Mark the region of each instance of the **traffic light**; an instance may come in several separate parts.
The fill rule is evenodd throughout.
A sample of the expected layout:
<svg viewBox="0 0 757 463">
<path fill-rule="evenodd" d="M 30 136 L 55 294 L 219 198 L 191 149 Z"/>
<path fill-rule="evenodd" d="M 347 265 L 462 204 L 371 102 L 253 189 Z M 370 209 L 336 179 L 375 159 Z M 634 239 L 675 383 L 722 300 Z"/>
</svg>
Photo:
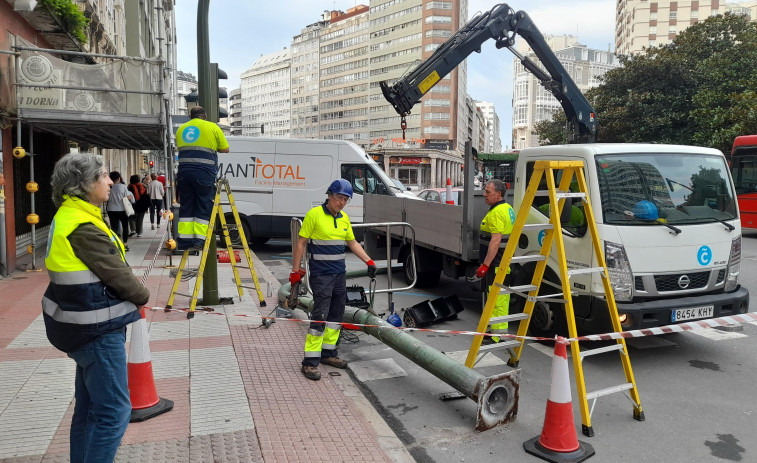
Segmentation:
<svg viewBox="0 0 757 463">
<path fill-rule="evenodd" d="M 150 160 L 149 163 L 149 167 L 152 168 L 154 167 L 154 161 Z"/>
<path fill-rule="evenodd" d="M 216 123 L 219 122 L 219 117 L 228 117 L 228 112 L 224 109 L 223 111 L 224 115 L 222 115 L 219 106 L 219 99 L 227 99 L 228 97 L 227 91 L 219 86 L 219 79 L 228 79 L 226 72 L 219 68 L 217 63 L 210 63 L 210 107 L 205 107 L 208 118 L 208 120 Z"/>
<path fill-rule="evenodd" d="M 145 169 L 147 169 L 148 162 L 147 161 L 147 155 L 141 155 L 140 158 L 140 168 L 144 170 Z"/>
</svg>

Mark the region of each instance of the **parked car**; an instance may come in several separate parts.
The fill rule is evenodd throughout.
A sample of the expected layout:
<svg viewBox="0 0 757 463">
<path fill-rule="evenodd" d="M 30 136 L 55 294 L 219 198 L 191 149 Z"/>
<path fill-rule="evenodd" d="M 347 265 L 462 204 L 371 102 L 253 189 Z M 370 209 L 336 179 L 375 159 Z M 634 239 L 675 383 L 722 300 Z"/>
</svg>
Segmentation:
<svg viewBox="0 0 757 463">
<path fill-rule="evenodd" d="M 430 189 L 425 189 L 418 193 L 418 197 L 426 201 L 445 204 L 447 200 L 446 193 L 446 188 L 432 188 Z M 452 188 L 452 199 L 456 205 L 462 205 L 463 192 L 463 188 L 459 187 Z"/>
</svg>

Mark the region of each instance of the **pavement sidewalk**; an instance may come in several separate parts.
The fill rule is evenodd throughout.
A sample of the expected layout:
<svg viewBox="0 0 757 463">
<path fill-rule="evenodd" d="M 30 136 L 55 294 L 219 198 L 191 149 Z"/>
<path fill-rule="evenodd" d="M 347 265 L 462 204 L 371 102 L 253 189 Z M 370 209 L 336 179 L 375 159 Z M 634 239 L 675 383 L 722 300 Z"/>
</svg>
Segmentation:
<svg viewBox="0 0 757 463">
<path fill-rule="evenodd" d="M 321 365 L 323 376 L 319 382 L 308 381 L 300 372 L 305 327 L 292 322 L 278 322 L 267 328 L 261 327 L 261 311 L 266 315 L 276 306 L 279 281 L 257 257 L 254 264 L 267 305 L 259 308 L 257 292 L 251 290 L 239 301 L 230 264 L 218 264 L 219 296 L 234 297 L 234 305 L 212 306 L 212 313 L 200 309 L 191 321 L 182 312 L 147 311 L 152 367 L 159 396 L 175 401 L 174 410 L 144 422 L 130 423 L 116 459 L 120 462 L 318 462 L 410 462 L 413 458 L 345 371 Z M 48 282 L 42 255 L 37 257 L 35 266 L 43 271 L 17 271 L 9 279 L 0 279 L 0 462 L 67 462 L 70 419 L 73 409 L 75 363 L 50 345 L 46 339 L 40 302 Z M 160 247 L 166 233 L 165 223 L 151 231 L 148 223 L 141 238 L 129 238 L 127 259 L 139 279 L 147 273 L 146 285 L 151 291 L 150 305 L 161 309 L 166 303 L 174 280 L 169 276 L 169 256 Z M 174 308 L 187 308 L 190 304 L 185 296 L 176 296 Z M 181 284 L 179 292 L 191 294 L 195 279 Z M 245 285 L 250 285 L 249 272 L 239 269 Z M 199 267 L 199 257 L 192 257 L 188 267 Z M 178 265 L 181 256 L 173 256 L 172 265 Z"/>
</svg>

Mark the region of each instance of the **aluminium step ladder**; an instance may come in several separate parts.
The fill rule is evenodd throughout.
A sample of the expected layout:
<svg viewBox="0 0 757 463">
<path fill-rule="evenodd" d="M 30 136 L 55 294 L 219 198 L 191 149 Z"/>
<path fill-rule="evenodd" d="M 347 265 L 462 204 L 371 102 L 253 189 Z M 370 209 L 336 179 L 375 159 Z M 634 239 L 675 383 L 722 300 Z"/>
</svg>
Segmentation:
<svg viewBox="0 0 757 463">
<path fill-rule="evenodd" d="M 624 337 L 616 340 L 614 345 L 584 351 L 580 351 L 574 315 L 570 278 L 576 274 L 597 273 L 601 275 L 612 327 L 615 332 L 622 331 L 603 253 L 600 246 L 596 224 L 587 192 L 582 161 L 536 161 L 531 178 L 493 283 L 501 290 L 490 291 L 477 328 L 478 332 L 484 333 L 491 323 L 518 322 L 517 340 L 503 340 L 495 344 L 482 346 L 483 335 L 474 336 L 465 364 L 471 369 L 486 353 L 496 350 L 507 349 L 510 355 L 509 366 L 517 367 L 535 304 L 540 301 L 564 304 L 574 369 L 582 419 L 582 433 L 589 437 L 595 435 L 591 423 L 591 415 L 599 397 L 622 391 L 633 404 L 633 417 L 643 422 L 644 416 Z M 562 210 L 566 205 L 566 198 L 579 198 L 583 201 L 586 220 L 598 266 L 594 268 L 568 269 L 560 219 Z M 582 363 L 586 357 L 612 351 L 618 351 L 625 375 L 625 383 L 587 393 Z M 498 294 L 503 292 L 518 295 L 526 299 L 524 312 L 500 317 L 491 317 Z M 530 284 L 510 287 L 503 285 L 507 270 L 511 263 L 521 263 L 536 262 L 535 270 Z M 535 255 L 513 256 L 521 234 L 527 231 L 544 230 L 544 235 L 540 253 Z M 538 224 L 525 224 L 535 196 L 548 195 L 551 214 L 548 223 Z M 542 280 L 554 242 L 556 248 L 561 286 Z M 541 284 L 557 287 L 561 291 L 555 294 L 539 295 Z M 578 184 L 579 192 L 568 191 L 574 178 Z M 555 171 L 562 171 L 559 187 L 555 185 Z M 547 190 L 538 190 L 543 176 L 546 177 Z"/>
<path fill-rule="evenodd" d="M 191 248 L 184 250 L 166 306 L 167 310 L 172 308 L 173 302 L 176 294 L 189 297 L 191 301 L 187 318 L 193 318 L 199 292 L 208 255 L 211 239 L 216 239 L 214 227 L 217 217 L 219 221 L 231 264 L 240 301 L 244 295 L 244 289 L 254 289 L 258 295 L 260 307 L 267 306 L 264 298 L 255 269 L 251 253 L 232 194 L 228 180 L 224 177 L 217 180 L 215 198 L 203 247 L 200 251 L 200 265 L 197 271 L 196 280 L 192 294 L 177 293 L 188 259 L 189 253 L 197 248 Z M 236 228 L 245 255 L 247 266 L 237 264 L 228 228 Z M 241 283 L 238 268 L 249 268 L 254 286 L 246 286 Z M 236 225 L 228 225 L 223 210 L 224 205 L 229 205 Z M 221 191 L 226 193 L 228 203 L 221 203 Z"/>
</svg>

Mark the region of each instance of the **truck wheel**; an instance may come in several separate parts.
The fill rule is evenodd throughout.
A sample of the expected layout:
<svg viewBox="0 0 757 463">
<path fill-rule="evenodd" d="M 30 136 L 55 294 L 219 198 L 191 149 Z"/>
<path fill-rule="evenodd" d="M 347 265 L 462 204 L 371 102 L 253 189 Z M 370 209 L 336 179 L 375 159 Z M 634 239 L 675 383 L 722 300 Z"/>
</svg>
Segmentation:
<svg viewBox="0 0 757 463">
<path fill-rule="evenodd" d="M 240 235 L 236 227 L 229 227 L 229 235 L 233 248 L 242 248 L 242 244 L 240 239 Z M 251 232 L 249 224 L 247 220 L 246 216 L 240 214 L 240 219 L 242 226 L 244 234 L 249 243 L 251 236 Z M 226 214 L 225 217 L 227 224 L 231 224 L 234 225 L 234 219 L 233 214 Z"/>
<path fill-rule="evenodd" d="M 435 286 L 438 282 L 441 274 L 441 270 L 432 271 L 420 272 L 419 271 L 415 287 L 423 288 Z M 406 284 L 411 284 L 413 280 L 413 275 L 412 258 L 410 253 L 408 253 L 403 262 L 403 276 Z"/>
<path fill-rule="evenodd" d="M 540 300 L 535 303 L 529 327 L 529 332 L 532 336 L 552 338 L 556 335 L 567 336 L 568 332 L 564 309 L 564 304 Z M 548 269 L 545 272 L 544 279 L 539 291 L 540 296 L 558 293 L 558 289 L 545 284 L 543 282 L 548 281 L 558 285 L 559 278 Z M 533 268 L 520 270 L 517 278 L 511 285 L 518 286 L 530 284 L 533 273 Z M 511 295 L 510 306 L 510 314 L 523 313 L 525 305 L 525 299 L 516 295 Z M 554 298 L 558 299 L 563 296 L 555 294 Z"/>
</svg>

